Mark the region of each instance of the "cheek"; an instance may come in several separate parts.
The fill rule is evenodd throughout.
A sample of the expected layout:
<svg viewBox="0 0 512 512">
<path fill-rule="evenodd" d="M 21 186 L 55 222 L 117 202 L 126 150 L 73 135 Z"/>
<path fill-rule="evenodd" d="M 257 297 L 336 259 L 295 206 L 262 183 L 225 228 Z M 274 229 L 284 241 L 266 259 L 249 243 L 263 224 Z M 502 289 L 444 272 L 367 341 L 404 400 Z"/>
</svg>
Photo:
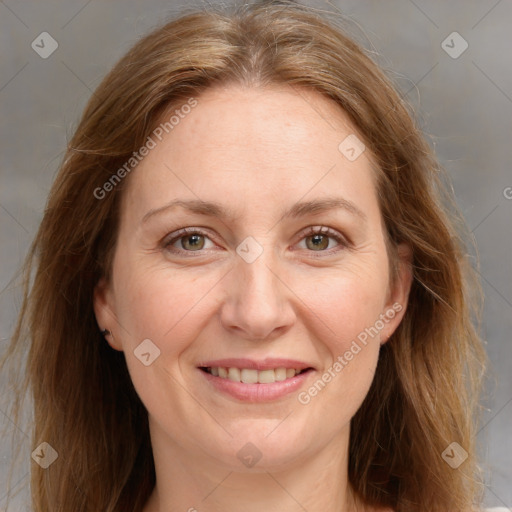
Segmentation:
<svg viewBox="0 0 512 512">
<path fill-rule="evenodd" d="M 145 339 L 151 339 L 160 349 L 163 356 L 182 352 L 201 329 L 200 318 L 206 318 L 205 308 L 208 302 L 207 295 L 214 292 L 214 288 L 219 279 L 216 274 L 193 275 L 185 270 L 174 271 L 160 268 L 151 268 L 142 270 L 134 265 L 120 270 L 118 279 L 123 285 L 116 292 L 116 311 L 122 337 L 123 348 L 132 350 Z"/>
<path fill-rule="evenodd" d="M 387 281 L 386 262 L 376 262 L 372 265 L 353 264 L 348 271 L 348 266 L 327 276 L 312 285 L 310 280 L 300 293 L 307 298 L 304 314 L 309 318 L 311 331 L 313 325 L 321 342 L 322 353 L 321 358 L 323 365 L 318 378 L 322 380 L 315 388 L 323 390 L 323 384 L 329 389 L 325 394 L 323 400 L 332 401 L 333 407 L 337 404 L 343 404 L 347 407 L 346 412 L 353 414 L 363 400 L 373 380 L 380 348 L 380 334 L 383 324 L 379 319 L 384 312 L 387 290 Z"/>
<path fill-rule="evenodd" d="M 131 379 L 138 393 L 148 410 L 162 418 L 169 417 L 174 412 L 161 405 L 170 401 L 173 405 L 175 413 L 183 415 L 191 405 L 187 394 L 183 394 L 182 389 L 186 385 L 179 367 L 181 355 L 187 350 L 200 335 L 202 324 L 206 317 L 205 306 L 208 300 L 203 300 L 218 280 L 212 276 L 195 277 L 184 271 L 171 271 L 162 268 L 140 269 L 132 267 L 118 274 L 118 282 L 123 283 L 116 291 L 117 297 L 116 306 L 122 345 Z M 158 356 L 147 366 L 136 357 L 136 353 L 141 343 L 148 338 L 159 350 Z"/>
<path fill-rule="evenodd" d="M 322 365 L 315 380 L 298 397 L 300 403 L 306 406 L 312 415 L 319 414 L 331 426 L 325 427 L 331 434 L 341 425 L 347 424 L 359 408 L 366 396 L 374 377 L 380 349 L 380 340 L 379 317 L 383 311 L 383 305 L 385 286 L 372 279 L 365 279 L 360 275 L 358 279 L 348 276 L 332 279 L 321 290 L 311 291 L 309 304 L 311 308 L 310 321 L 315 324 L 323 342 L 319 345 Z"/>
<path fill-rule="evenodd" d="M 305 305 L 318 319 L 316 323 L 322 323 L 325 327 L 322 331 L 322 338 L 336 355 L 345 350 L 347 345 L 367 328 L 374 325 L 383 311 L 385 305 L 387 292 L 387 273 L 384 265 L 376 263 L 372 265 L 357 264 L 337 270 L 332 271 L 322 277 L 304 279 L 302 287 L 301 296 L 306 297 L 304 301 Z"/>
</svg>

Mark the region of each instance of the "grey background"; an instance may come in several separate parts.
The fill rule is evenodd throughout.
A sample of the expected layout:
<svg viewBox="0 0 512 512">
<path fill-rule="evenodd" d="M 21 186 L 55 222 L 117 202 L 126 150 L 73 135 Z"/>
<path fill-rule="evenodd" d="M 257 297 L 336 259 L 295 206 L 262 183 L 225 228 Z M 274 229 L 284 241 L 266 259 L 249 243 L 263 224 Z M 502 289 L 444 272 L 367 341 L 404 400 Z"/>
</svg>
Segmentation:
<svg viewBox="0 0 512 512">
<path fill-rule="evenodd" d="M 510 333 L 512 329 L 512 198 L 512 171 L 512 70 L 510 52 L 512 45 L 512 4 L 510 0 L 463 1 L 361 0 L 332 2 L 303 2 L 332 11 L 338 9 L 353 21 L 352 34 L 365 46 L 377 52 L 376 59 L 392 76 L 409 102 L 419 109 L 421 124 L 442 163 L 451 174 L 458 203 L 479 246 L 482 282 L 486 298 L 483 332 L 491 362 L 482 427 L 479 433 L 487 485 L 486 506 L 512 506 L 512 442 L 510 436 L 512 420 L 512 386 Z M 47 195 L 58 165 L 86 101 L 107 71 L 137 39 L 178 11 L 185 2 L 97 0 L 43 1 L 0 1 L 0 113 L 1 119 L 0 188 L 0 336 L 3 350 L 11 333 L 19 306 L 19 291 L 13 287 L 12 280 L 41 219 Z M 7 414 L 8 389 L 4 375 L 0 392 L 0 428 L 7 428 L 0 445 L 0 510 L 4 510 L 7 494 L 21 490 L 9 510 L 21 510 L 28 491 L 31 446 L 22 432 L 24 465 L 15 474 L 9 487 L 7 481 L 7 467 L 12 456 L 9 433 L 18 428 Z M 42 31 L 48 31 L 58 43 L 58 48 L 48 59 L 42 59 L 30 46 Z M 440 45 L 455 30 L 468 42 L 469 48 L 454 60 Z"/>
</svg>

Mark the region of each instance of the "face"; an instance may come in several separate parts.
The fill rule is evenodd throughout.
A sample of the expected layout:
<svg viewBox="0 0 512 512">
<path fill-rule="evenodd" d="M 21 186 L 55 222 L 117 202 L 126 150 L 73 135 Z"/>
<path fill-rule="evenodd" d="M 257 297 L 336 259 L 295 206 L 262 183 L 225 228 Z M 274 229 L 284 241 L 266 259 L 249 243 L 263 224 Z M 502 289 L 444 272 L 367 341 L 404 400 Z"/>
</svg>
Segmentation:
<svg viewBox="0 0 512 512">
<path fill-rule="evenodd" d="M 249 88 L 227 86 L 211 89 L 196 98 L 197 104 L 169 130 L 129 176 L 122 203 L 121 219 L 110 282 L 100 281 L 95 292 L 95 311 L 99 326 L 114 333 L 108 340 L 112 347 L 123 352 L 136 390 L 148 411 L 153 438 L 185 451 L 191 459 L 210 460 L 232 469 L 243 470 L 243 457 L 262 456 L 257 467 L 284 468 L 347 440 L 350 420 L 364 400 L 374 376 L 380 347 L 393 332 L 404 314 L 411 277 L 405 263 L 395 284 L 390 286 L 389 263 L 369 151 L 359 152 L 354 143 L 356 131 L 339 107 L 317 93 L 283 87 Z"/>
</svg>

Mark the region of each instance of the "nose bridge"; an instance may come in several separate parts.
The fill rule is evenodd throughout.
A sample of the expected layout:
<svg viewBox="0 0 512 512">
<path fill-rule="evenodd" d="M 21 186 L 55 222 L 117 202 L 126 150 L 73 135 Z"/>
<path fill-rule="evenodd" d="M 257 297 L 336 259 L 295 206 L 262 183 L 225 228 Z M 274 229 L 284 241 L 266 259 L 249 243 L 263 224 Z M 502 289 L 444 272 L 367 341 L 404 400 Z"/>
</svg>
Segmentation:
<svg viewBox="0 0 512 512">
<path fill-rule="evenodd" d="M 256 241 L 253 237 L 249 237 L 237 246 L 238 257 L 230 282 L 227 299 L 223 309 L 223 323 L 228 328 L 235 328 L 244 332 L 246 337 L 257 339 L 266 338 L 276 329 L 290 324 L 292 319 L 291 307 L 286 298 L 286 288 L 279 280 L 279 262 L 272 244 L 272 237 L 267 238 L 265 243 Z"/>
<path fill-rule="evenodd" d="M 240 282 L 243 283 L 241 296 L 248 303 L 254 301 L 270 307 L 275 307 L 279 302 L 277 281 L 278 270 L 276 267 L 275 260 L 270 253 L 272 249 L 268 248 L 253 263 L 242 262 L 238 262 L 238 268 L 241 278 Z"/>
</svg>

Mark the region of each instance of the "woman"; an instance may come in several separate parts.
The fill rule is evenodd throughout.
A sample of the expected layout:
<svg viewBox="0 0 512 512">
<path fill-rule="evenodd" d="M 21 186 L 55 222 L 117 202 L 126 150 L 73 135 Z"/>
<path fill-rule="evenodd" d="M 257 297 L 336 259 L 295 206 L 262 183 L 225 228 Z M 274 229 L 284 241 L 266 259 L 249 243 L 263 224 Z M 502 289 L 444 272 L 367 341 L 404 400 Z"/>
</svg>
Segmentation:
<svg viewBox="0 0 512 512">
<path fill-rule="evenodd" d="M 475 454 L 475 415 L 484 352 L 472 319 L 479 306 L 472 303 L 474 280 L 462 239 L 463 223 L 443 185 L 440 167 L 393 86 L 378 68 L 335 23 L 304 7 L 287 2 L 246 5 L 233 11 L 194 11 L 163 26 L 137 43 L 107 76 L 91 97 L 56 178 L 26 269 L 27 294 L 9 354 L 22 353 L 28 344 L 26 381 L 34 400 L 32 495 L 34 511 L 221 511 L 466 511 L 479 509 L 481 488 Z"/>
</svg>

